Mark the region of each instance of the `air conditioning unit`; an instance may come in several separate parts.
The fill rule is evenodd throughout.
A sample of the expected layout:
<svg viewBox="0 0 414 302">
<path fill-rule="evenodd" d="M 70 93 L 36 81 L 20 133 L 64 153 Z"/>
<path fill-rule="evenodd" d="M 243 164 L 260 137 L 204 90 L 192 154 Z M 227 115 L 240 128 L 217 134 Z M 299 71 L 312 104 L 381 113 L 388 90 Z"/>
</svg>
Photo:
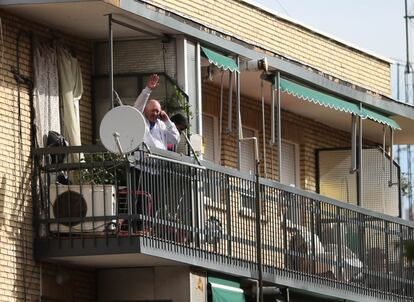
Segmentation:
<svg viewBox="0 0 414 302">
<path fill-rule="evenodd" d="M 57 220 L 50 224 L 50 231 L 55 232 L 96 232 L 103 231 L 114 222 L 112 216 L 116 216 L 116 202 L 115 187 L 111 185 L 58 185 L 52 184 L 49 189 L 50 211 L 50 219 Z"/>
</svg>

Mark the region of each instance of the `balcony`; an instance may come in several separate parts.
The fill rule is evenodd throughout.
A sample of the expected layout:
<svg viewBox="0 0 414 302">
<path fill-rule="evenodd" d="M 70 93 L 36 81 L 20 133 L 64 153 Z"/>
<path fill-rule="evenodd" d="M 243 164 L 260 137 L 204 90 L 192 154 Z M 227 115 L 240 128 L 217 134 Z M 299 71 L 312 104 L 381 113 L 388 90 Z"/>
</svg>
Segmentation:
<svg viewBox="0 0 414 302">
<path fill-rule="evenodd" d="M 414 226 L 408 222 L 264 179 L 259 179 L 260 214 L 255 211 L 256 183 L 254 176 L 206 162 L 201 167 L 191 158 L 174 153 L 158 151 L 150 154 L 140 151 L 126 159 L 109 153 L 99 146 L 61 147 L 38 149 L 34 151 L 36 187 L 35 209 L 37 237 L 35 241 L 35 257 L 40 260 L 64 262 L 93 267 L 122 267 L 166 263 L 189 265 L 242 277 L 258 278 L 256 235 L 256 222 L 260 220 L 262 269 L 264 282 L 309 290 L 344 299 L 360 301 L 374 298 L 386 301 L 409 301 L 414 295 L 414 274 L 410 261 L 405 257 L 404 248 L 407 242 L 414 239 Z M 69 162 L 71 158 L 83 158 L 80 163 Z"/>
</svg>

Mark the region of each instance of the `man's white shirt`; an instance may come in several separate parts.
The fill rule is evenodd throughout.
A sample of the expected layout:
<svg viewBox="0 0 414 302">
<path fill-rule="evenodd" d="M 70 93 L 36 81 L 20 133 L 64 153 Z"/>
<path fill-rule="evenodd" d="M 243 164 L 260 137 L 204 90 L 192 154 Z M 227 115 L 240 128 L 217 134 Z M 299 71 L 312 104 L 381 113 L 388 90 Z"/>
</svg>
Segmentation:
<svg viewBox="0 0 414 302">
<path fill-rule="evenodd" d="M 146 127 L 145 125 L 145 130 L 144 141 L 150 148 L 153 147 L 166 150 L 167 148 L 167 144 L 178 144 L 180 140 L 180 135 L 178 130 L 173 122 L 169 121 L 165 123 L 158 119 L 151 130 L 150 122 L 144 116 Z M 151 93 L 151 88 L 145 87 L 140 94 L 136 100 L 134 106 L 136 108 L 142 113 L 144 112 L 144 109 Z"/>
</svg>

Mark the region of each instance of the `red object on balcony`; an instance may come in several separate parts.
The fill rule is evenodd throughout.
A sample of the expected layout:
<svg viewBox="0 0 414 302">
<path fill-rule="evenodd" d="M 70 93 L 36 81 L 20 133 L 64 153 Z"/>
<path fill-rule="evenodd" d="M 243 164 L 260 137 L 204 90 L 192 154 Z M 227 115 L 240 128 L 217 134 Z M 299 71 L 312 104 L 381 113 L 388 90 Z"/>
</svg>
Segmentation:
<svg viewBox="0 0 414 302">
<path fill-rule="evenodd" d="M 131 194 L 131 204 L 132 208 L 131 211 L 128 211 L 128 196 L 129 192 L 127 188 L 123 188 L 118 190 L 117 207 L 118 211 L 118 215 L 126 215 L 130 213 L 134 216 L 130 219 L 125 219 L 120 222 L 119 235 L 127 235 L 131 234 L 144 235 L 150 234 L 152 231 L 152 224 L 151 220 L 154 218 L 153 213 L 153 206 L 152 197 L 150 193 L 143 191 L 138 190 Z M 138 217 L 138 215 L 142 215 L 144 217 Z"/>
</svg>

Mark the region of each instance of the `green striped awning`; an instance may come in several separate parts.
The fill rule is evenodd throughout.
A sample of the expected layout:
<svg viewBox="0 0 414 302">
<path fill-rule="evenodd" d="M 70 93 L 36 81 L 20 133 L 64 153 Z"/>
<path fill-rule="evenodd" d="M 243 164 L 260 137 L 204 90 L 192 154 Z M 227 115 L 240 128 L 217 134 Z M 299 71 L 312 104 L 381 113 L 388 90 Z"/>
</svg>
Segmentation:
<svg viewBox="0 0 414 302">
<path fill-rule="evenodd" d="M 362 118 L 367 118 L 375 121 L 379 123 L 387 125 L 395 129 L 400 130 L 401 130 L 401 128 L 398 123 L 393 120 L 390 118 L 378 113 L 368 109 L 364 108 L 362 110 L 362 115 L 361 113 Z"/>
<path fill-rule="evenodd" d="M 232 72 L 239 72 L 239 69 L 237 65 L 234 60 L 230 58 L 213 51 L 207 48 L 203 47 L 201 47 L 202 50 L 208 60 L 210 64 L 213 64 L 219 68 L 220 68 L 224 70 L 229 70 Z"/>
<path fill-rule="evenodd" d="M 240 287 L 239 283 L 223 279 L 212 277 L 208 277 L 208 281 L 211 286 L 212 294 L 212 302 L 245 302 L 245 298 L 243 290 Z"/>
<path fill-rule="evenodd" d="M 401 129 L 397 122 L 379 113 L 365 108 L 361 109 L 358 105 L 350 102 L 345 101 L 327 94 L 318 91 L 304 86 L 296 83 L 292 81 L 281 78 L 280 81 L 280 85 L 281 91 L 287 93 L 296 97 L 322 106 L 356 115 L 360 116 L 364 119 L 368 118 L 379 123 L 387 125 L 395 129 Z"/>
</svg>

